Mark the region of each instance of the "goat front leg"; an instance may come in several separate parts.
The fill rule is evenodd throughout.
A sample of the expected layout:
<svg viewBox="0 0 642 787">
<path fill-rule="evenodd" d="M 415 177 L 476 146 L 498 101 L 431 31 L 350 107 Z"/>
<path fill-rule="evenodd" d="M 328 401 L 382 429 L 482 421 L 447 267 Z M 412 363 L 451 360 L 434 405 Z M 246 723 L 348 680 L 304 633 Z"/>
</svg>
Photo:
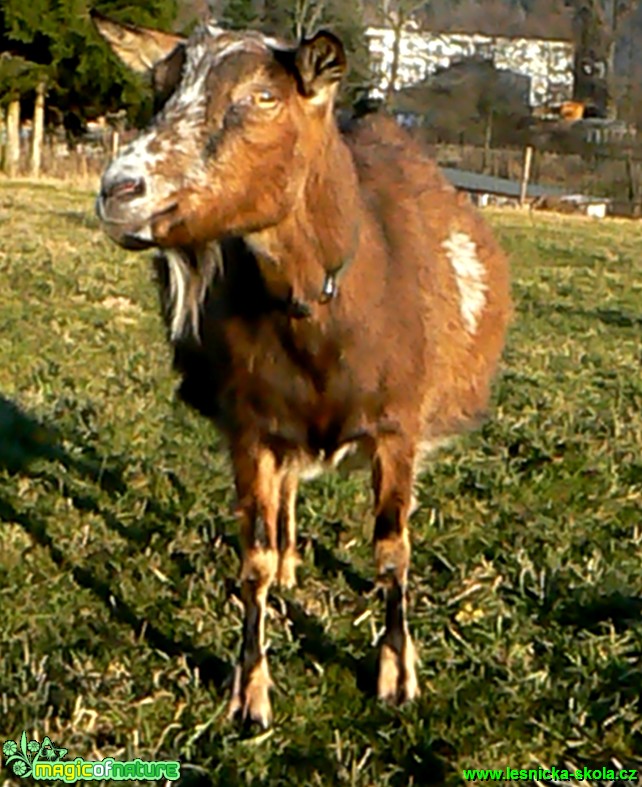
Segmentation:
<svg viewBox="0 0 642 787">
<path fill-rule="evenodd" d="M 279 548 L 278 582 L 281 587 L 292 588 L 296 586 L 296 570 L 301 561 L 296 545 L 297 528 L 296 523 L 296 499 L 298 484 L 298 475 L 293 471 L 285 473 L 282 479 L 279 516 L 279 530 L 278 534 Z"/>
<path fill-rule="evenodd" d="M 248 450 L 233 450 L 232 455 L 235 473 L 241 523 L 241 594 L 244 607 L 243 635 L 239 662 L 235 671 L 233 690 L 229 711 L 231 716 L 241 715 L 242 720 L 251 720 L 266 728 L 270 725 L 272 717 L 269 693 L 272 685 L 265 646 L 265 616 L 268 591 L 276 575 L 278 562 L 277 539 L 277 523 L 281 480 L 273 453 L 267 449 L 260 447 Z"/>
<path fill-rule="evenodd" d="M 385 629 L 381 644 L 378 680 L 378 696 L 385 701 L 396 703 L 412 700 L 420 693 L 416 672 L 416 654 L 413 642 L 408 630 L 406 615 L 407 605 L 407 579 L 410 556 L 410 545 L 408 519 L 412 496 L 414 449 L 399 437 L 385 437 L 377 447 L 373 467 L 373 483 L 375 498 L 374 552 L 377 580 L 385 590 Z"/>
</svg>

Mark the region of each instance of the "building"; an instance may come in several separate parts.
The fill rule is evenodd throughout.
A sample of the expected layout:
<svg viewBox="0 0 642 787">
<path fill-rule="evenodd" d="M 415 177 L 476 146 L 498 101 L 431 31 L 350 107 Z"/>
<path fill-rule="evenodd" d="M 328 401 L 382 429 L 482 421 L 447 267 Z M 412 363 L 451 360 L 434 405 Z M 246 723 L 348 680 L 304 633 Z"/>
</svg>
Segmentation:
<svg viewBox="0 0 642 787">
<path fill-rule="evenodd" d="M 471 58 L 482 59 L 492 62 L 496 69 L 525 77 L 529 80 L 528 100 L 531 107 L 560 102 L 572 98 L 574 79 L 574 47 L 570 41 L 504 37 L 461 33 L 435 33 L 420 31 L 409 25 L 403 30 L 400 41 L 399 64 L 395 89 L 406 87 L 425 80 L 436 72 Z M 377 88 L 373 91 L 373 97 L 382 97 L 388 88 L 391 76 L 395 33 L 391 28 L 369 27 L 366 32 L 372 63 L 379 76 Z"/>
</svg>

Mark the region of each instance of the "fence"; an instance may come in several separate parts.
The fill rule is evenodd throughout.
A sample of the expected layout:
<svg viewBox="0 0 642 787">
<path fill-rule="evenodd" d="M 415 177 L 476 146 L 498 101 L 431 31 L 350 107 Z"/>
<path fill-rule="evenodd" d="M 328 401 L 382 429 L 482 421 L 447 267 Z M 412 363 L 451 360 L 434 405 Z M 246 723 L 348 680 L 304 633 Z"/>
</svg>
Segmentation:
<svg viewBox="0 0 642 787">
<path fill-rule="evenodd" d="M 569 194 L 582 194 L 608 198 L 611 202 L 610 212 L 617 215 L 630 216 L 642 216 L 642 155 L 618 153 L 611 150 L 596 149 L 591 156 L 535 150 L 531 171 L 531 181 L 542 185 L 553 186 Z M 434 157 L 440 165 L 478 172 L 519 181 L 522 173 L 524 151 L 520 148 L 493 148 L 489 150 L 481 146 L 433 144 L 428 146 Z"/>
<path fill-rule="evenodd" d="M 69 143 L 63 130 L 48 131 L 44 137 L 40 162 L 40 175 L 44 177 L 64 180 L 85 182 L 95 180 L 103 170 L 109 159 L 122 141 L 132 136 L 135 132 L 120 134 L 110 127 L 89 133 L 72 144 Z M 15 173 L 19 178 L 32 175 L 31 165 L 32 138 L 30 125 L 22 126 L 20 134 L 19 157 Z M 5 170 L 7 150 L 7 136 L 5 131 L 0 127 L 0 171 Z"/>
<path fill-rule="evenodd" d="M 636 138 L 634 142 L 625 146 L 609 145 L 595 145 L 579 153 L 565 153 L 542 150 L 535 150 L 531 173 L 531 181 L 544 185 L 553 186 L 571 194 L 579 193 L 611 199 L 611 212 L 619 215 L 642 216 L 642 142 Z M 42 155 L 41 174 L 46 177 L 92 184 L 103 170 L 119 141 L 111 128 L 98 133 L 88 134 L 71 148 L 61 132 L 46 134 Z M 423 138 L 430 152 L 440 165 L 507 178 L 519 181 L 523 164 L 523 148 L 518 146 L 508 147 L 494 147 L 466 144 L 450 144 L 431 142 L 420 128 L 413 132 Z M 30 140 L 28 132 L 21 135 L 21 155 L 17 175 L 29 176 Z M 0 164 L 3 160 L 4 140 L 0 131 Z M 136 132 L 127 132 L 119 138 L 126 141 Z"/>
</svg>

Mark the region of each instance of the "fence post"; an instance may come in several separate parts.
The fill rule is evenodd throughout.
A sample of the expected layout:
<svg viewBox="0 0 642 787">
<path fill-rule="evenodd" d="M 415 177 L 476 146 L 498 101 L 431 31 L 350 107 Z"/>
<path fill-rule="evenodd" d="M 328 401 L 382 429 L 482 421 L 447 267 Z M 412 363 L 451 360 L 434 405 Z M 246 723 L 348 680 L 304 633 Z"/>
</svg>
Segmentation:
<svg viewBox="0 0 642 787">
<path fill-rule="evenodd" d="M 520 205 L 524 205 L 526 201 L 528 185 L 530 176 L 533 152 L 533 147 L 529 145 L 525 148 L 524 155 L 522 173 L 520 188 L 520 195 L 519 199 Z"/>
<path fill-rule="evenodd" d="M 493 112 L 491 108 L 486 118 L 484 137 L 484 142 L 482 164 L 482 173 L 487 174 L 489 170 L 489 164 L 491 155 L 493 128 Z"/>
<path fill-rule="evenodd" d="M 6 158 L 6 171 L 9 177 L 15 177 L 18 173 L 20 157 L 20 103 L 19 99 L 12 99 L 7 110 L 7 135 Z"/>
<path fill-rule="evenodd" d="M 45 97 L 45 85 L 42 81 L 36 88 L 36 96 L 33 119 L 33 131 L 31 157 L 31 175 L 35 177 L 39 176 L 41 170 L 44 135 L 44 119 Z"/>
<path fill-rule="evenodd" d="M 628 185 L 628 195 L 631 206 L 631 216 L 639 216 L 640 179 L 639 174 L 639 166 L 633 160 L 631 153 L 629 152 L 626 158 L 626 166 Z"/>
</svg>

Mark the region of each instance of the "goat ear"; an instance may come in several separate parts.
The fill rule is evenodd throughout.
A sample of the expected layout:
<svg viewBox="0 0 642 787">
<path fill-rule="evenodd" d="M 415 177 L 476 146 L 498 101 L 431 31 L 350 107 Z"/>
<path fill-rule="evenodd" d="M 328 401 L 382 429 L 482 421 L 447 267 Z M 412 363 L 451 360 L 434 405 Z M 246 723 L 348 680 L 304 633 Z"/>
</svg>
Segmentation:
<svg viewBox="0 0 642 787">
<path fill-rule="evenodd" d="M 184 40 L 181 36 L 166 33 L 146 28 L 116 22 L 92 9 L 90 13 L 92 20 L 101 36 L 106 40 L 114 52 L 125 64 L 135 72 L 144 73 L 151 71 L 158 62 L 168 57 Z"/>
<path fill-rule="evenodd" d="M 340 40 L 333 34 L 328 31 L 321 31 L 312 38 L 303 40 L 296 51 L 295 62 L 303 95 L 317 103 L 321 103 L 331 99 L 334 95 L 337 86 L 347 68 L 347 60 L 344 48 Z"/>
</svg>

